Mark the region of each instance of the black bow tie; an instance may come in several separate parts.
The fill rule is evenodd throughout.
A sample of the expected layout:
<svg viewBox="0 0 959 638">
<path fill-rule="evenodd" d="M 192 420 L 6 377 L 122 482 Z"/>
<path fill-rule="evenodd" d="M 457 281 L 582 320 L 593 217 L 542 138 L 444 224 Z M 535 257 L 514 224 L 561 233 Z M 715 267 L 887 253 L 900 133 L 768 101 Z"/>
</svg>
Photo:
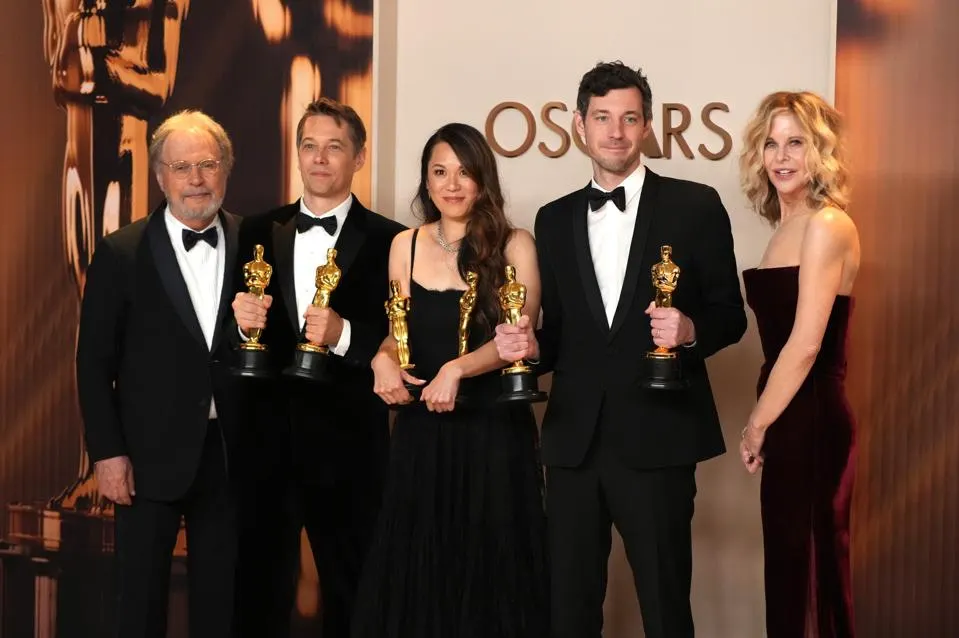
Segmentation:
<svg viewBox="0 0 959 638">
<path fill-rule="evenodd" d="M 621 211 L 625 211 L 626 201 L 624 186 L 620 186 L 609 192 L 605 192 L 591 186 L 587 194 L 590 210 L 594 212 L 600 208 L 608 201 L 612 201 L 617 208 Z"/>
<path fill-rule="evenodd" d="M 212 227 L 202 232 L 198 232 L 187 229 L 183 229 L 182 234 L 182 239 L 185 250 L 190 251 L 196 245 L 198 241 L 206 241 L 211 247 L 216 248 L 218 241 L 218 235 L 216 227 Z"/>
<path fill-rule="evenodd" d="M 309 215 L 300 211 L 297 215 L 296 225 L 298 233 L 302 233 L 307 231 L 314 227 L 319 226 L 323 228 L 331 237 L 336 231 L 338 226 L 336 217 L 332 215 L 320 218 Z"/>
</svg>

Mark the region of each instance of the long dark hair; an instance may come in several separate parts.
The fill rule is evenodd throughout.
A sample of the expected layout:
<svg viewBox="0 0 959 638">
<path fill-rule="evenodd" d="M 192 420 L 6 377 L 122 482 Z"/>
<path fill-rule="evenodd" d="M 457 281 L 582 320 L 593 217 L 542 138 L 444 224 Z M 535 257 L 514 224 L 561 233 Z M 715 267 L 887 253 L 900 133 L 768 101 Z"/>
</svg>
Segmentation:
<svg viewBox="0 0 959 638">
<path fill-rule="evenodd" d="M 459 274 L 466 281 L 466 272 L 473 271 L 478 274 L 477 299 L 475 318 L 490 334 L 499 321 L 501 312 L 498 302 L 498 288 L 505 282 L 506 246 L 513 229 L 504 212 L 504 202 L 495 158 L 489 145 L 481 133 L 472 126 L 461 123 L 450 123 L 437 130 L 427 141 L 422 152 L 420 182 L 412 205 L 427 223 L 439 221 L 441 214 L 428 195 L 427 184 L 430 158 L 434 147 L 443 142 L 449 144 L 468 175 L 477 184 L 478 194 L 470 213 L 457 261 Z"/>
</svg>

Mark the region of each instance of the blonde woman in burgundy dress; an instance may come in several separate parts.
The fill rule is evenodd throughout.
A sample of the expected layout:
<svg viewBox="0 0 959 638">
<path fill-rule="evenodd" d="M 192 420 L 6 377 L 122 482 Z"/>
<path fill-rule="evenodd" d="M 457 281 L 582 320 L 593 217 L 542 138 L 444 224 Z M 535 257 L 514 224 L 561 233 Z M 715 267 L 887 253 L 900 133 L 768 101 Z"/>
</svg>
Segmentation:
<svg viewBox="0 0 959 638">
<path fill-rule="evenodd" d="M 756 316 L 765 360 L 758 378 L 758 400 L 742 433 L 741 458 L 750 474 L 762 469 L 761 506 L 764 542 L 767 637 L 771 638 L 844 638 L 854 636 L 849 557 L 849 519 L 855 460 L 855 421 L 845 396 L 846 348 L 853 289 L 861 258 L 857 228 L 845 211 L 848 202 L 847 169 L 844 161 L 840 115 L 816 94 L 779 92 L 765 97 L 745 132 L 741 165 L 743 189 L 756 211 L 776 227 L 758 267 L 743 272 L 747 299 Z"/>
</svg>

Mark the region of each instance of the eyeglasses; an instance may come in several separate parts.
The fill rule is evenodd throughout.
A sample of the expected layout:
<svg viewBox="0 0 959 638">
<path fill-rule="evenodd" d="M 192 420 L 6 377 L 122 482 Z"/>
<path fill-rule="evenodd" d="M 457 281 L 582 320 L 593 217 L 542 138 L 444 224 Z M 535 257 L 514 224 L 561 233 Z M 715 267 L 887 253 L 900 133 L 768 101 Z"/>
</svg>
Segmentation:
<svg viewBox="0 0 959 638">
<path fill-rule="evenodd" d="M 213 178 L 218 172 L 221 164 L 221 160 L 207 159 L 197 162 L 191 163 L 183 161 L 169 163 L 163 162 L 160 163 L 169 168 L 175 178 L 182 180 L 188 179 L 192 174 L 194 167 L 198 169 L 202 177 L 207 178 Z"/>
</svg>

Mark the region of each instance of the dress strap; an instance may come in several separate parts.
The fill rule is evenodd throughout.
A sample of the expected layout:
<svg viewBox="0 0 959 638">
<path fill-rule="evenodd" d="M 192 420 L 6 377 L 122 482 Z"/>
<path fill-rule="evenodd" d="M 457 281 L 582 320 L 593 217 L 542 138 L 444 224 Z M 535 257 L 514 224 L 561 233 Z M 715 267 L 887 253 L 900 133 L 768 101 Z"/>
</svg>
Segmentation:
<svg viewBox="0 0 959 638">
<path fill-rule="evenodd" d="M 417 241 L 417 237 L 419 230 L 418 226 L 414 231 L 412 237 L 411 245 L 410 264 L 410 277 L 409 275 L 410 280 L 408 286 L 409 294 L 412 295 L 413 271 Z"/>
</svg>

